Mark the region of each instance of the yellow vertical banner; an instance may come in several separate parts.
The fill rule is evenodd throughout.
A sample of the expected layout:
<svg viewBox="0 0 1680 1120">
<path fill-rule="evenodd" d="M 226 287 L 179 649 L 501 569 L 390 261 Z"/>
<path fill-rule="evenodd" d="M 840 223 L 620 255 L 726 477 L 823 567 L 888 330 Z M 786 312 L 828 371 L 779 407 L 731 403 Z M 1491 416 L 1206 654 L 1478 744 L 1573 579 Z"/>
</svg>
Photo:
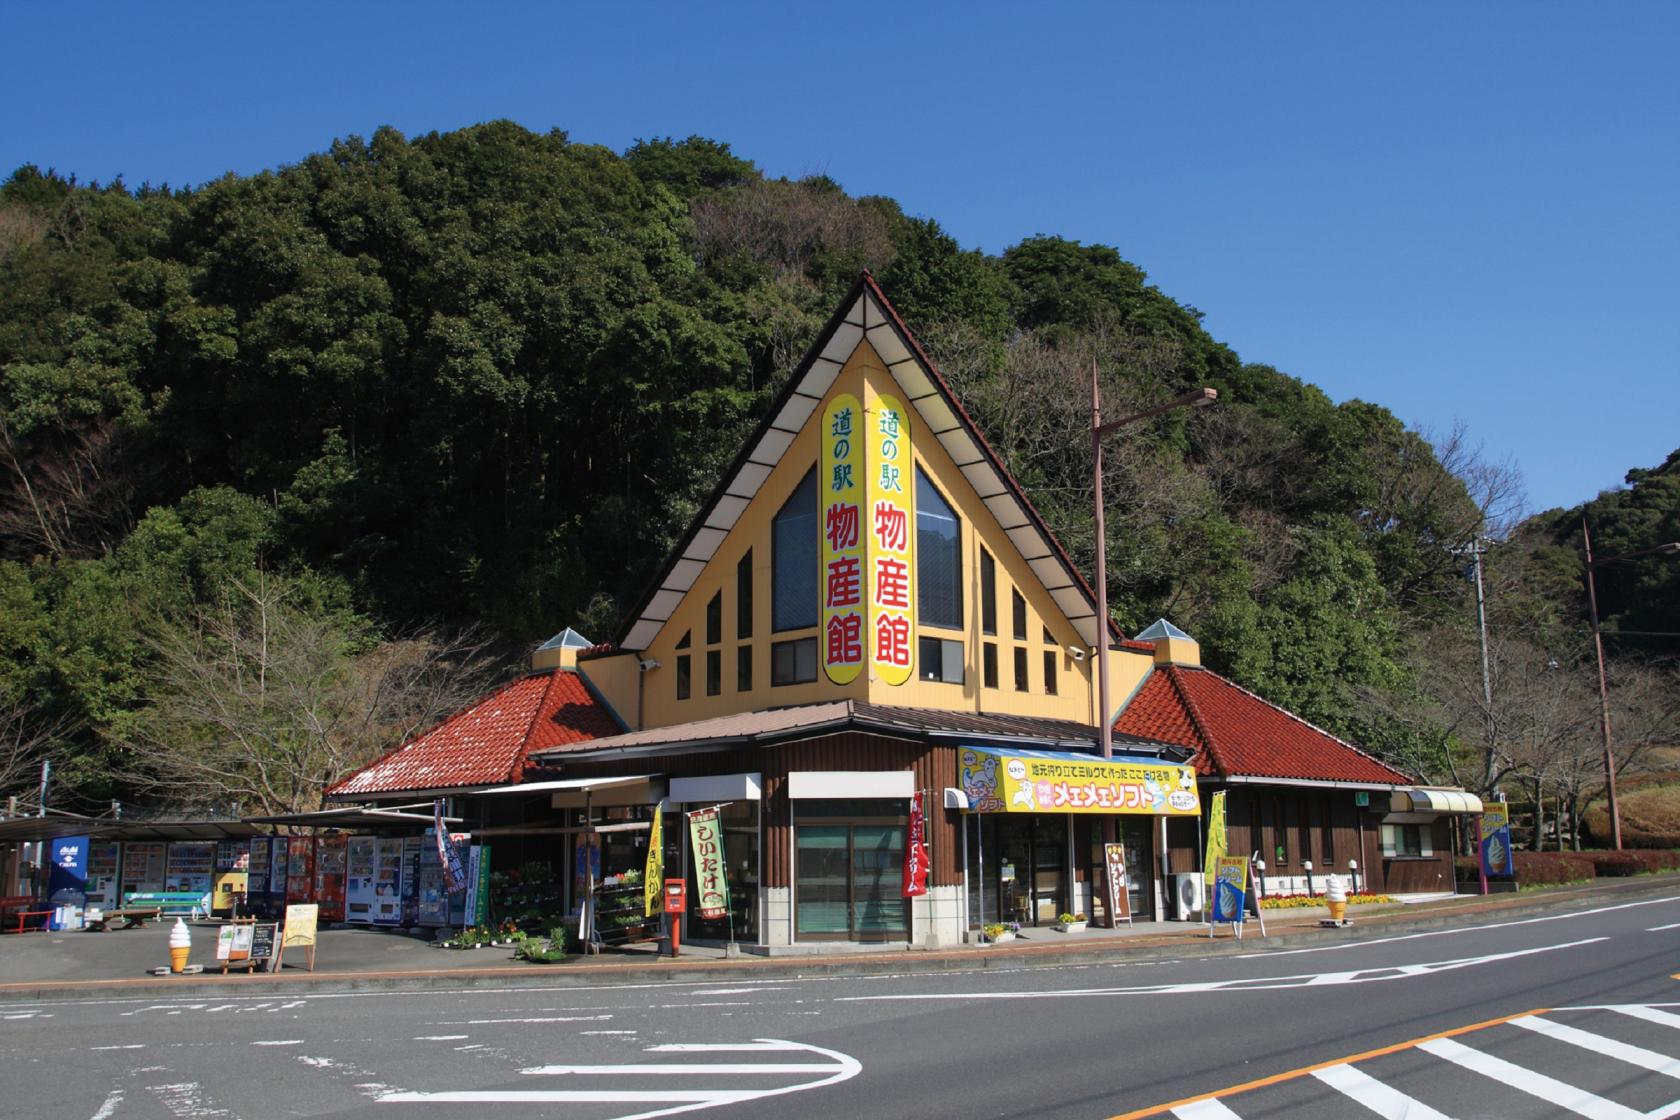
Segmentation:
<svg viewBox="0 0 1680 1120">
<path fill-rule="evenodd" d="M 889 685 L 901 685 L 911 677 L 914 665 L 915 641 L 914 611 L 915 603 L 914 551 L 915 535 L 914 485 L 915 479 L 909 414 L 895 396 L 876 395 L 868 426 L 869 450 L 867 466 L 869 657 L 872 674 Z"/>
<path fill-rule="evenodd" d="M 662 910 L 663 874 L 663 837 L 662 833 L 663 799 L 656 806 L 650 826 L 648 842 L 649 846 L 644 869 L 644 916 L 650 917 Z"/>
<path fill-rule="evenodd" d="M 819 479 L 822 499 L 820 584 L 823 668 L 831 682 L 844 685 L 856 679 L 864 663 L 865 621 L 863 597 L 864 565 L 864 537 L 862 527 L 862 508 L 865 491 L 863 442 L 867 437 L 863 411 L 856 396 L 844 392 L 833 397 L 823 414 L 821 433 L 822 458 Z"/>
<path fill-rule="evenodd" d="M 1219 860 L 1227 854 L 1226 817 L 1226 791 L 1220 791 L 1212 794 L 1207 820 L 1207 835 L 1203 867 L 1207 894 L 1210 898 L 1213 891 Z"/>
</svg>

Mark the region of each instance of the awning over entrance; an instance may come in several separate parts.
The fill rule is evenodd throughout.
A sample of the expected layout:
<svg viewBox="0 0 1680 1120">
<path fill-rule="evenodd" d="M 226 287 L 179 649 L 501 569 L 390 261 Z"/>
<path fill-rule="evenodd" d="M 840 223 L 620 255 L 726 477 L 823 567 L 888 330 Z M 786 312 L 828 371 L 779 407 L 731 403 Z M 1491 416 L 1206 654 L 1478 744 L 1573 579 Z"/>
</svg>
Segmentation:
<svg viewBox="0 0 1680 1120">
<path fill-rule="evenodd" d="M 1094 754 L 966 746 L 958 748 L 959 778 L 971 812 L 1130 814 L 1196 817 L 1200 812 L 1194 768 L 1149 757 L 1117 755 L 1107 761 Z"/>
<path fill-rule="evenodd" d="M 1396 813 L 1409 812 L 1424 812 L 1470 814 L 1481 814 L 1484 810 L 1483 803 L 1479 797 L 1461 789 L 1420 787 L 1394 791 L 1391 796 L 1391 811 Z"/>
</svg>

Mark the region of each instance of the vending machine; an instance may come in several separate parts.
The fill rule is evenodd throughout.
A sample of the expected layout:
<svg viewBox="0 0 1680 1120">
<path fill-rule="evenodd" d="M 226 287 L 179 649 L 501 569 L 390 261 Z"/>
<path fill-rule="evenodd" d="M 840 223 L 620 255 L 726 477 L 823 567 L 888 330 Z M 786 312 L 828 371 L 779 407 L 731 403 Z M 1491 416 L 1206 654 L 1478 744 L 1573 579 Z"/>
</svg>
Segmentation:
<svg viewBox="0 0 1680 1120">
<path fill-rule="evenodd" d="M 419 869 L 424 845 L 421 837 L 405 837 L 403 843 L 401 890 L 402 908 L 401 924 L 406 927 L 416 926 L 418 919 L 418 897 Z"/>
<path fill-rule="evenodd" d="M 108 909 L 119 907 L 121 903 L 119 890 L 120 844 L 116 842 L 95 842 L 89 846 L 87 860 L 87 881 L 86 888 L 88 908 Z"/>
<path fill-rule="evenodd" d="M 417 882 L 417 924 L 423 927 L 441 927 L 449 924 L 449 900 L 445 887 L 445 877 L 439 856 L 435 831 L 428 828 L 419 855 Z"/>
<path fill-rule="evenodd" d="M 249 886 L 250 845 L 243 841 L 221 841 L 216 844 L 212 907 L 214 913 L 236 916 L 245 910 Z"/>
<path fill-rule="evenodd" d="M 136 892 L 156 892 L 165 890 L 165 873 L 167 862 L 167 844 L 160 842 L 129 842 L 124 845 L 123 857 L 120 875 L 121 895 Z"/>
<path fill-rule="evenodd" d="M 288 860 L 285 893 L 285 902 L 289 904 L 312 902 L 314 884 L 314 857 L 316 841 L 313 835 L 296 835 L 288 838 Z"/>
<path fill-rule="evenodd" d="M 345 920 L 351 923 L 373 923 L 377 894 L 376 871 L 377 839 L 365 836 L 353 836 L 348 838 L 346 847 Z"/>
<path fill-rule="evenodd" d="M 374 841 L 374 892 L 372 921 L 376 924 L 393 926 L 400 925 L 402 920 L 402 893 L 404 841 L 400 838 L 390 839 L 381 838 Z"/>
<path fill-rule="evenodd" d="M 167 869 L 165 878 L 167 891 L 198 893 L 207 896 L 211 894 L 214 868 L 215 843 L 211 841 L 188 841 L 169 843 Z"/>
<path fill-rule="evenodd" d="M 319 906 L 319 921 L 324 922 L 341 922 L 345 920 L 345 899 L 347 844 L 344 835 L 322 837 L 317 843 L 315 867 L 315 899 Z"/>
<path fill-rule="evenodd" d="M 255 907 L 258 902 L 266 899 L 270 869 L 269 862 L 270 846 L 268 837 L 254 837 L 248 843 L 248 859 L 247 894 L 250 905 Z"/>
</svg>

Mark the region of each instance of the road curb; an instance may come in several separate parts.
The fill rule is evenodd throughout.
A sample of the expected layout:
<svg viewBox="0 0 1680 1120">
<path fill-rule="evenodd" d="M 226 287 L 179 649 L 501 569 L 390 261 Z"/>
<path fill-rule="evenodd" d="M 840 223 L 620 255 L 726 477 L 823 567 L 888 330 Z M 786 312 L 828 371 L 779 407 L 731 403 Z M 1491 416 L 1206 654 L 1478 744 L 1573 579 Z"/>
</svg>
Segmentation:
<svg viewBox="0 0 1680 1120">
<path fill-rule="evenodd" d="M 1426 911 L 1392 910 L 1355 918 L 1355 925 L 1336 929 L 1300 928 L 1238 940 L 1227 934 L 1208 940 L 1203 933 L 1144 935 L 1135 940 L 1067 945 L 1026 945 L 808 957 L 744 957 L 727 961 L 687 961 L 658 958 L 586 966 L 532 965 L 462 971 L 428 971 L 172 977 L 0 985 L 0 1004 L 84 999 L 103 1002 L 119 999 L 285 996 L 366 992 L 490 990 L 536 986 L 553 989 L 719 982 L 768 977 L 789 979 L 973 971 L 1007 971 L 1047 967 L 1123 965 L 1329 947 L 1450 929 L 1478 918 L 1521 920 L 1567 912 L 1587 903 L 1627 904 L 1660 897 L 1680 889 L 1680 876 L 1662 876 L 1656 881 L 1628 881 L 1548 892 L 1544 897 L 1502 896 L 1430 904 Z"/>
</svg>

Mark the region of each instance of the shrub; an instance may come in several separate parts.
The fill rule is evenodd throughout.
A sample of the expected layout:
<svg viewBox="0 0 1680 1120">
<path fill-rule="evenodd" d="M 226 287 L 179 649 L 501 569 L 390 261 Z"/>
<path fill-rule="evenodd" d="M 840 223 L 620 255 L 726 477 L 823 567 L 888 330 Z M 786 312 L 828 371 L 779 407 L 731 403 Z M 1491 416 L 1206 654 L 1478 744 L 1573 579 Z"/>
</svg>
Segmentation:
<svg viewBox="0 0 1680 1120">
<path fill-rule="evenodd" d="M 1640 849 L 1661 849 L 1670 850 L 1680 848 L 1680 832 L 1650 832 L 1623 828 L 1623 840 L 1625 848 Z"/>
<path fill-rule="evenodd" d="M 1569 853 L 1516 851 L 1514 855 L 1518 886 L 1523 887 L 1553 885 L 1591 881 L 1597 876 L 1594 866 L 1583 854 Z M 1458 857 L 1455 861 L 1455 872 L 1460 882 L 1475 882 L 1479 874 L 1479 863 L 1475 857 Z"/>
</svg>

